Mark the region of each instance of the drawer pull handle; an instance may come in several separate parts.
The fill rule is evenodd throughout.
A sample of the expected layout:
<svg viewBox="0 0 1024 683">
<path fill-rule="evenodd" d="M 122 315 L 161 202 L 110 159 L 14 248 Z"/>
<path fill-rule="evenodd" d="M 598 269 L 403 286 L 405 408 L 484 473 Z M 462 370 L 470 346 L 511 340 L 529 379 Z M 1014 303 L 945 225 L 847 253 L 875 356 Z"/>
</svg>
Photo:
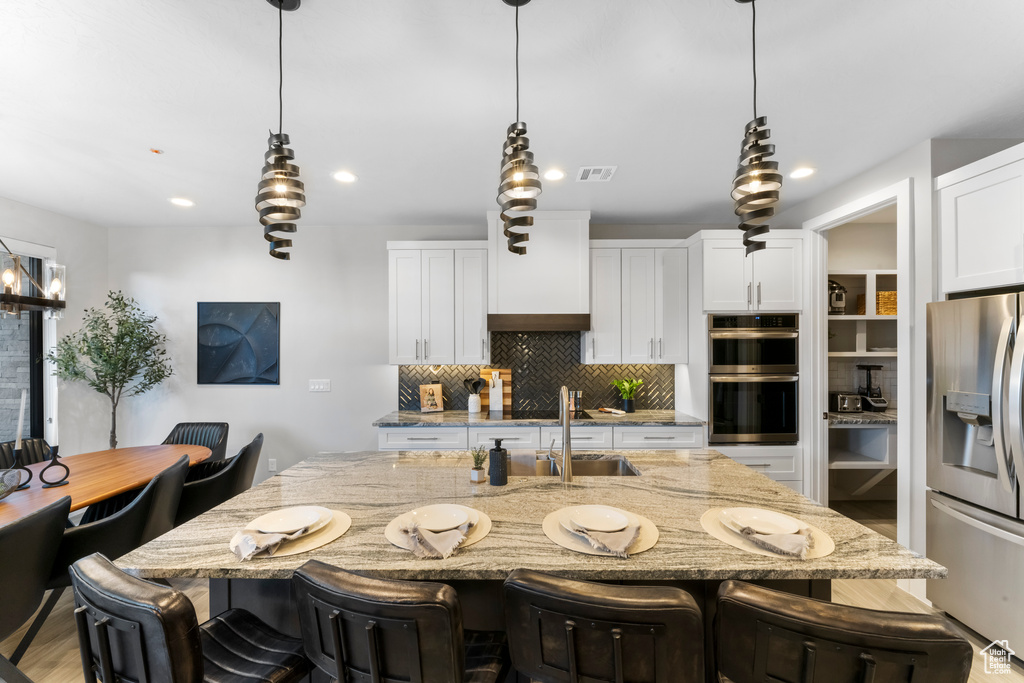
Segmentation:
<svg viewBox="0 0 1024 683">
<path fill-rule="evenodd" d="M 571 437 L 572 440 L 593 440 L 594 437 L 590 436 L 577 436 L 575 437 Z"/>
<path fill-rule="evenodd" d="M 746 466 L 750 467 L 769 468 L 770 468 L 772 464 L 768 463 L 752 463 Z"/>
<path fill-rule="evenodd" d="M 672 436 L 644 436 L 643 439 L 646 440 L 673 440 L 678 437 Z"/>
<path fill-rule="evenodd" d="M 496 440 L 511 441 L 516 441 L 520 440 L 520 437 L 511 437 L 496 436 L 492 437 L 488 437 L 484 440 L 494 441 Z"/>
<path fill-rule="evenodd" d="M 405 437 L 409 441 L 435 441 L 440 438 L 435 436 L 433 437 Z"/>
</svg>

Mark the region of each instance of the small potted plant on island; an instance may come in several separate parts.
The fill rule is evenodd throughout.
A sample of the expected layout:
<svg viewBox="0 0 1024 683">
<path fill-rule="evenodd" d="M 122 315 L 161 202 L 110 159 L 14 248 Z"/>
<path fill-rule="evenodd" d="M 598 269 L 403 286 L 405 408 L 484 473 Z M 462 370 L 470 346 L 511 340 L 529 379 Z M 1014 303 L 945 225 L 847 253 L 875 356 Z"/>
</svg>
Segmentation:
<svg viewBox="0 0 1024 683">
<path fill-rule="evenodd" d="M 483 466 L 487 458 L 487 452 L 483 446 L 478 446 L 472 449 L 473 467 L 470 474 L 472 482 L 479 483 L 486 481 L 486 475 Z"/>
<path fill-rule="evenodd" d="M 612 384 L 618 389 L 623 400 L 623 410 L 627 413 L 632 413 L 635 411 L 634 402 L 636 392 L 643 383 L 643 379 L 624 379 L 622 380 L 613 380 Z"/>
</svg>

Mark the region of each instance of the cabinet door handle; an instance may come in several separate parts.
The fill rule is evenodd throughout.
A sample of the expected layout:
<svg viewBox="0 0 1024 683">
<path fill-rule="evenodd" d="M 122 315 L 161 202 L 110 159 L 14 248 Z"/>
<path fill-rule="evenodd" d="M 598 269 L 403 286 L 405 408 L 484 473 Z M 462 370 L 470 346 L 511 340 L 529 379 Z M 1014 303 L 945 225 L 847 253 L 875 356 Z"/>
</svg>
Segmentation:
<svg viewBox="0 0 1024 683">
<path fill-rule="evenodd" d="M 644 440 L 673 440 L 677 437 L 671 436 L 648 436 L 643 437 Z"/>
<path fill-rule="evenodd" d="M 592 359 L 596 359 L 596 336 L 592 335 L 591 339 L 592 343 Z"/>
<path fill-rule="evenodd" d="M 658 338 L 658 351 L 659 349 L 658 355 L 659 359 L 663 359 L 663 342 L 662 338 Z"/>
<path fill-rule="evenodd" d="M 420 356 L 419 353 L 420 355 L 419 347 L 420 341 L 418 338 L 415 343 L 415 360 L 419 360 Z"/>
<path fill-rule="evenodd" d="M 650 352 L 649 356 L 653 361 L 654 357 L 654 338 L 650 338 Z"/>
<path fill-rule="evenodd" d="M 749 307 L 751 305 L 752 297 L 751 291 L 752 285 L 751 283 L 748 283 L 747 290 L 747 303 Z"/>
<path fill-rule="evenodd" d="M 761 282 L 759 282 L 757 288 L 757 302 L 758 306 L 760 306 L 762 301 L 761 296 Z"/>
<path fill-rule="evenodd" d="M 436 441 L 440 437 L 406 437 L 406 441 Z"/>
<path fill-rule="evenodd" d="M 428 340 L 424 338 L 423 343 L 423 354 L 424 360 L 425 360 L 429 358 L 428 347 Z"/>
<path fill-rule="evenodd" d="M 486 338 L 481 339 L 481 349 L 482 353 L 481 360 L 486 359 L 487 355 L 486 344 Z"/>
</svg>

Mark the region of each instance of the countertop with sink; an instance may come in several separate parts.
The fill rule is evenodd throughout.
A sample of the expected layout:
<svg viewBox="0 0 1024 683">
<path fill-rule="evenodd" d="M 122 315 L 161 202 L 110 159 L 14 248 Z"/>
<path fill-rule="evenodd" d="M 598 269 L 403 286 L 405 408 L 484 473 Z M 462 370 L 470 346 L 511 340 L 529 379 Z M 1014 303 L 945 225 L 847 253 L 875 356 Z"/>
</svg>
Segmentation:
<svg viewBox="0 0 1024 683">
<path fill-rule="evenodd" d="M 506 487 L 470 482 L 471 455 L 464 451 L 318 453 L 204 514 L 118 559 L 116 565 L 143 577 L 196 577 L 234 579 L 288 579 L 296 568 L 314 558 L 345 569 L 388 578 L 452 581 L 467 580 L 504 580 L 513 569 L 523 567 L 580 579 L 615 580 L 913 578 L 943 578 L 947 570 L 873 531 L 712 450 L 623 451 L 615 455 L 581 454 L 581 461 L 627 459 L 613 474 L 634 476 L 585 476 L 601 473 L 574 460 L 574 483 L 564 485 L 557 476 L 520 476 L 517 472 L 554 475 L 550 465 L 536 468 L 537 452 L 512 450 L 514 457 L 527 459 L 525 470 L 512 466 Z M 720 541 L 703 530 L 699 519 L 709 508 L 736 506 L 764 507 L 792 515 L 828 533 L 837 544 L 834 554 L 809 561 L 748 553 Z M 545 536 L 541 524 L 547 515 L 566 506 L 598 503 L 615 506 L 649 518 L 661 533 L 654 548 L 625 558 L 579 554 L 555 544 Z M 227 547 L 232 535 L 259 515 L 295 505 L 319 505 L 350 514 L 353 526 L 339 539 L 317 549 L 297 555 L 239 562 Z M 494 524 L 485 539 L 443 560 L 421 559 L 391 544 L 383 534 L 388 523 L 403 512 L 431 503 L 453 503 L 467 505 L 487 514 Z"/>
<path fill-rule="evenodd" d="M 464 410 L 451 410 L 442 412 L 426 413 L 415 411 L 394 411 L 380 418 L 373 423 L 373 427 L 386 427 L 489 426 L 554 426 L 559 424 L 558 419 L 512 419 L 511 415 L 506 415 L 499 419 L 492 419 L 489 413 L 477 413 L 471 414 Z M 600 412 L 595 409 L 584 410 L 589 418 L 570 420 L 573 426 L 700 426 L 705 423 L 697 418 L 678 411 L 668 410 L 639 410 L 621 415 Z"/>
</svg>

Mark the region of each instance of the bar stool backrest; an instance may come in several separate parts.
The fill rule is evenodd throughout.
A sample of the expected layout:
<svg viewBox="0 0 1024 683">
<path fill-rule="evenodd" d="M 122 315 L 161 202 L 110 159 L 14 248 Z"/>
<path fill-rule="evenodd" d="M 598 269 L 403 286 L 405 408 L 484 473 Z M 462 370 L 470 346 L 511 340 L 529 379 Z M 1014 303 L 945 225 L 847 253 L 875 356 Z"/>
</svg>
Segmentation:
<svg viewBox="0 0 1024 683">
<path fill-rule="evenodd" d="M 764 681 L 787 683 L 964 683 L 968 680 L 973 653 L 969 643 L 943 616 L 878 611 L 836 604 L 780 592 L 738 581 L 727 581 L 720 587 L 715 621 L 717 666 L 720 676 L 733 683 L 760 683 Z"/>
<path fill-rule="evenodd" d="M 701 611 L 692 597 L 682 589 L 659 586 L 621 586 L 571 580 L 525 569 L 517 569 L 508 576 L 503 588 L 507 630 L 513 666 L 522 674 L 542 683 L 581 683 L 585 681 L 612 681 L 618 683 L 695 683 L 704 681 L 703 622 Z"/>
</svg>

